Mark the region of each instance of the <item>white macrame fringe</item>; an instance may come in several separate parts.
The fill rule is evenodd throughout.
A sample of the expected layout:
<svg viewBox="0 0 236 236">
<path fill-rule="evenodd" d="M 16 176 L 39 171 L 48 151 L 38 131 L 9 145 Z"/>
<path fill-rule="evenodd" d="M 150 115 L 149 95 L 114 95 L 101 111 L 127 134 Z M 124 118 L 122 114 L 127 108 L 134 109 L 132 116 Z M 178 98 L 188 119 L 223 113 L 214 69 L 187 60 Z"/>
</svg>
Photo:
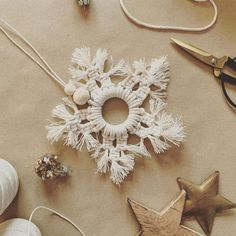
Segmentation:
<svg viewBox="0 0 236 236">
<path fill-rule="evenodd" d="M 170 69 L 170 65 L 168 61 L 166 56 L 164 56 L 158 59 L 153 59 L 150 65 L 150 69 L 147 72 L 150 79 L 150 84 L 152 84 L 156 86 L 162 90 L 166 90 L 170 75 L 169 71 Z"/>
<path fill-rule="evenodd" d="M 105 150 L 101 157 L 97 157 L 97 172 L 104 173 L 106 173 L 110 171 L 111 173 L 110 177 L 113 182 L 118 185 L 123 182 L 123 181 L 127 176 L 133 169 L 135 163 L 134 161 L 134 157 L 126 154 L 122 151 L 114 150 Z"/>
<path fill-rule="evenodd" d="M 123 181 L 127 176 L 133 169 L 134 165 L 135 164 L 134 159 L 132 156 L 126 155 L 123 152 L 120 156 L 112 161 L 110 169 L 111 173 L 111 179 L 115 184 L 119 184 L 123 182 Z"/>
<path fill-rule="evenodd" d="M 83 48 L 76 48 L 73 53 L 72 56 L 72 60 L 71 60 L 73 64 L 77 66 L 78 64 L 80 68 L 89 68 L 92 64 L 91 59 L 91 55 L 90 48 L 85 47 Z"/>
</svg>

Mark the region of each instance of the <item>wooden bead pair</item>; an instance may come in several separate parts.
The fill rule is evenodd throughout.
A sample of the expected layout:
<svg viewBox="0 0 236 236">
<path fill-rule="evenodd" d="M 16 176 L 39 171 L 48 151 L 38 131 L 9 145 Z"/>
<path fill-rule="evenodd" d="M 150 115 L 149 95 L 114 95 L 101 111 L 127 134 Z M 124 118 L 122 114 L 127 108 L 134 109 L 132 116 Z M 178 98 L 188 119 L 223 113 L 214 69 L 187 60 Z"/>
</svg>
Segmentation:
<svg viewBox="0 0 236 236">
<path fill-rule="evenodd" d="M 72 96 L 74 101 L 77 105 L 85 105 L 88 101 L 90 98 L 90 94 L 88 90 L 85 86 L 78 87 L 78 89 L 71 81 L 67 84 L 66 84 L 64 89 L 65 93 L 69 96 Z"/>
</svg>

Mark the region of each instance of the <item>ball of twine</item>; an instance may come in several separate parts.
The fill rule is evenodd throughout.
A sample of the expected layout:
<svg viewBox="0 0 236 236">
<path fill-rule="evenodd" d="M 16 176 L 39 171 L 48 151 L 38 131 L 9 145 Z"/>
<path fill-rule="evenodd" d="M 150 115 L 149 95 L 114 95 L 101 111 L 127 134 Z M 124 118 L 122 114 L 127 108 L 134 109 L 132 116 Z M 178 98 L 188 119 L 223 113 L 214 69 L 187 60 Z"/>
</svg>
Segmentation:
<svg viewBox="0 0 236 236">
<path fill-rule="evenodd" d="M 15 218 L 10 220 L 3 222 L 5 223 L 0 224 L 0 235 L 3 236 L 41 236 L 41 234 L 37 226 L 27 220 L 18 218 Z M 28 227 L 30 227 L 30 234 L 26 233 L 28 232 Z"/>
<path fill-rule="evenodd" d="M 1 216 L 6 209 L 11 203 L 14 199 L 18 191 L 19 185 L 19 179 L 16 171 L 14 167 L 8 162 L 6 160 L 0 159 L 0 214 Z"/>
</svg>

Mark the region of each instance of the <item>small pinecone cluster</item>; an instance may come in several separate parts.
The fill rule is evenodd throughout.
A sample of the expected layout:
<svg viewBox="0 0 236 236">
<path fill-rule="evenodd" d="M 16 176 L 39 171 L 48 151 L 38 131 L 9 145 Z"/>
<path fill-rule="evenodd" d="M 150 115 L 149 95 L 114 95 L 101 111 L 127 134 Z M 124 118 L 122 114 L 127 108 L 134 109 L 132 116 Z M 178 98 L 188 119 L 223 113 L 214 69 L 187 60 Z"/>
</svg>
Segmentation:
<svg viewBox="0 0 236 236">
<path fill-rule="evenodd" d="M 90 2 L 88 1 L 90 0 L 78 0 L 79 4 L 82 6 L 88 6 Z"/>
<path fill-rule="evenodd" d="M 35 166 L 35 171 L 38 176 L 43 180 L 51 180 L 55 179 L 59 177 L 64 177 L 70 174 L 70 170 L 67 166 L 63 165 L 57 160 L 57 156 L 53 154 L 44 154 L 37 162 Z"/>
</svg>

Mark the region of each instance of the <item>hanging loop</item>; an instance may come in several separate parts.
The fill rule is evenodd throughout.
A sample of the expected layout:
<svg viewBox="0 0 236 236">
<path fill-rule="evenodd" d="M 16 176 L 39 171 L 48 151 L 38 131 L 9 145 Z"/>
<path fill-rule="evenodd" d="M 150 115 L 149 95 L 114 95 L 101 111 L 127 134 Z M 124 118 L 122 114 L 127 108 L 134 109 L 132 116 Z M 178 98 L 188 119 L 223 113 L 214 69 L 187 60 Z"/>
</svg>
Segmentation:
<svg viewBox="0 0 236 236">
<path fill-rule="evenodd" d="M 0 29 L 10 41 L 26 55 L 34 62 L 43 70 L 53 79 L 63 87 L 65 87 L 65 83 L 66 84 L 57 74 L 52 68 L 41 55 L 37 50 L 29 41 L 7 22 L 0 18 Z M 39 61 L 33 56 L 24 48 L 18 43 L 16 41 L 7 31 L 7 30 L 14 34 L 24 43 L 37 55 L 40 60 Z M 40 61 L 41 59 L 41 63 Z"/>
</svg>

